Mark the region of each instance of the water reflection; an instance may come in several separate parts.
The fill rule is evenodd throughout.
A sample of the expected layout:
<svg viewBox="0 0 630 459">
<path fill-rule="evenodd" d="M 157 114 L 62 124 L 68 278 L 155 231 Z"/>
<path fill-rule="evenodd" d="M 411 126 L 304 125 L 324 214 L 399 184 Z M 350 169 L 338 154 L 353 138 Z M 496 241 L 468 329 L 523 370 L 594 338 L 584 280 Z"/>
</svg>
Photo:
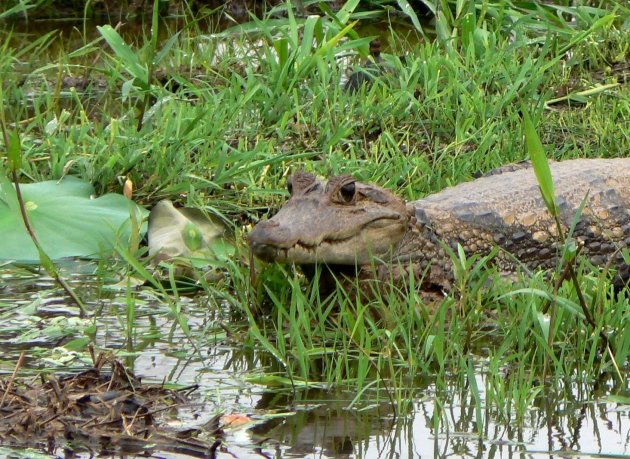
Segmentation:
<svg viewBox="0 0 630 459">
<path fill-rule="evenodd" d="M 609 376 L 587 384 L 570 381 L 555 388 L 545 386 L 529 405 L 524 417 L 486 405 L 488 379 L 481 359 L 475 370 L 476 395 L 468 383 L 455 376 L 438 389 L 434 380 L 427 378 L 410 384 L 396 413 L 385 393 L 366 389 L 359 404 L 353 403 L 357 393 L 340 390 L 273 388 L 251 382 L 251 375 L 273 373 L 270 356 L 244 347 L 229 336 L 220 324 L 229 322 L 234 331 L 240 326 L 221 303 L 205 296 L 179 298 L 179 306 L 186 315 L 192 340 L 184 334 L 174 319 L 170 309 L 149 288 L 137 287 L 130 293 L 114 285 L 115 277 L 110 275 L 110 284 L 103 282 L 107 275 L 93 276 L 100 268 L 94 262 L 63 266 L 64 273 L 80 288 L 92 311 L 98 311 L 97 329 L 92 339 L 97 349 L 115 349 L 145 382 L 171 382 L 184 386 L 198 385 L 195 403 L 180 409 L 170 421 L 187 428 L 202 425 L 219 412 L 244 414 L 252 418 L 252 423 L 240 429 L 226 429 L 221 457 L 416 458 L 499 458 L 628 457 L 630 453 L 630 405 L 618 404 L 609 394 L 628 394 L 629 380 L 621 387 Z M 52 365 L 50 358 L 43 363 L 33 346 L 55 348 L 48 354 L 72 356 L 60 346 L 84 335 L 82 326 L 70 328 L 67 321 L 63 334 L 25 340 L 31 330 L 45 330 L 56 320 L 78 320 L 77 314 L 50 280 L 35 269 L 0 268 L 0 312 L 2 316 L 0 341 L 4 363 L 14 363 L 20 350 L 28 350 L 31 357 L 25 361 L 24 368 Z M 135 302 L 134 328 L 130 334 L 125 313 L 130 296 Z M 154 450 L 155 457 L 185 457 L 180 453 Z M 78 360 L 70 360 L 67 364 L 72 371 L 78 371 Z M 11 367 L 7 364 L 2 370 L 10 374 Z"/>
<path fill-rule="evenodd" d="M 546 391 L 536 398 L 524 419 L 518 423 L 516 416 L 505 422 L 484 405 L 485 374 L 480 368 L 476 376 L 482 404 L 478 411 L 472 392 L 458 386 L 457 382 L 438 392 L 434 384 L 409 389 L 409 397 L 413 400 L 407 413 L 399 413 L 396 417 L 387 397 L 382 394 L 376 399 L 368 393 L 360 405 L 352 405 L 353 393 L 340 391 L 271 389 L 245 383 L 240 377 L 248 365 L 243 366 L 242 350 L 231 350 L 226 347 L 215 353 L 207 364 L 191 364 L 178 374 L 179 383 L 195 382 L 205 388 L 206 400 L 228 412 L 246 413 L 264 421 L 247 430 L 247 434 L 227 432 L 226 447 L 244 447 L 262 443 L 261 453 L 270 457 L 370 458 L 453 457 L 485 458 L 490 457 L 522 458 L 543 457 L 626 457 L 630 452 L 630 407 L 606 401 L 606 396 L 612 388 L 610 381 L 589 385 L 575 384 L 560 391 Z M 153 359 L 155 369 L 168 363 L 164 360 Z M 135 367 L 140 371 L 147 371 L 140 363 L 146 357 L 140 357 Z M 237 362 L 237 372 L 230 364 Z"/>
<path fill-rule="evenodd" d="M 429 458 L 466 457 L 470 458 L 595 457 L 627 457 L 630 452 L 630 407 L 602 401 L 580 402 L 576 401 L 566 402 L 545 397 L 544 409 L 533 407 L 522 424 L 499 423 L 484 414 L 480 433 L 471 402 L 474 398 L 468 393 L 459 393 L 452 387 L 451 401 L 443 407 L 435 397 L 435 387 L 417 391 L 415 397 L 423 399 L 414 403 L 410 413 L 393 421 L 390 413 L 383 405 L 367 410 L 349 410 L 334 396 L 303 401 L 297 405 L 284 402 L 270 394 L 266 397 L 275 401 L 275 406 L 303 407 L 295 416 L 273 421 L 251 430 L 256 434 L 270 437 L 287 446 L 282 457 L 298 457 Z M 483 384 L 483 376 L 478 374 L 479 383 Z M 273 407 L 274 403 L 264 406 L 267 410 Z"/>
</svg>

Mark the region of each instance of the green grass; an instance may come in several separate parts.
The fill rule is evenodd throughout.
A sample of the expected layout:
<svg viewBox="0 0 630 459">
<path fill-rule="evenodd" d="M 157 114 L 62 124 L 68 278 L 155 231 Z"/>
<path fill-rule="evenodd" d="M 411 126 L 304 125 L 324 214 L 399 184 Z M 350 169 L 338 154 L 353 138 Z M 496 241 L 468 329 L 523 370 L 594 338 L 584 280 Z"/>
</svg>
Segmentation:
<svg viewBox="0 0 630 459">
<path fill-rule="evenodd" d="M 520 418 L 547 385 L 559 390 L 568 381 L 591 382 L 603 375 L 616 375 L 615 365 L 595 330 L 606 330 L 620 368 L 627 373 L 630 350 L 630 323 L 626 291 L 615 293 L 609 281 L 590 269 L 578 270 L 579 282 L 597 327 L 585 323 L 574 288 L 566 282 L 555 295 L 552 282 L 539 273 L 514 283 L 498 279 L 488 286 L 484 260 L 454 258 L 461 267 L 456 288 L 437 304 L 429 304 L 415 287 L 381 289 L 373 300 L 357 298 L 340 289 L 330 298 L 321 298 L 292 267 L 257 265 L 258 283 L 251 286 L 246 236 L 252 224 L 278 207 L 286 198 L 286 176 L 302 168 L 324 176 L 345 173 L 386 186 L 411 200 L 471 178 L 473 174 L 527 157 L 520 107 L 527 108 L 548 155 L 554 159 L 626 156 L 630 150 L 630 88 L 624 83 L 565 104 L 544 105 L 561 94 L 581 93 L 614 80 L 613 64 L 628 58 L 630 39 L 627 32 L 630 10 L 621 2 L 577 12 L 575 23 L 550 13 L 548 9 L 516 17 L 514 2 L 500 2 L 506 9 L 475 10 L 472 2 L 467 7 L 438 24 L 438 41 L 425 41 L 420 30 L 413 46 L 393 29 L 385 34 L 393 53 L 384 56 L 391 70 L 372 86 L 350 95 L 340 85 L 347 64 L 338 56 L 365 48 L 370 39 L 357 34 L 350 12 L 302 20 L 291 15 L 279 20 L 269 17 L 217 34 L 204 34 L 193 24 L 160 45 L 147 36 L 147 46 L 122 46 L 108 28 L 108 41 L 85 36 L 83 48 L 57 56 L 46 55 L 51 35 L 34 42 L 28 52 L 6 32 L 0 32 L 0 72 L 3 76 L 0 102 L 7 125 L 19 130 L 22 143 L 22 181 L 41 181 L 72 174 L 91 181 L 100 192 L 121 190 L 123 176 L 135 183 L 134 198 L 149 207 L 163 197 L 207 210 L 233 225 L 238 250 L 221 282 L 201 284 L 211 311 L 229 306 L 231 317 L 218 320 L 222 332 L 246 349 L 260 351 L 260 382 L 298 388 L 306 384 L 355 390 L 358 398 L 375 393 L 406 410 L 407 391 L 422 377 L 435 380 L 439 400 L 447 399 L 447 381 L 456 381 L 479 398 L 479 389 L 469 385 L 475 371 L 485 372 L 486 406 L 502 419 Z M 170 290 L 154 287 L 167 315 L 198 350 L 213 339 L 190 331 L 173 282 Z M 104 88 L 88 94 L 62 87 L 61 78 L 66 73 L 100 78 Z M 122 254 L 118 266 L 123 276 L 150 278 L 134 255 Z M 123 320 L 129 347 L 134 342 L 135 296 L 128 292 Z M 181 89 L 174 94 L 149 78 L 155 68 L 164 68 Z M 549 298 L 555 298 L 553 316 L 542 312 Z M 1 156 L 0 173 L 7 173 L 6 157 Z"/>
</svg>

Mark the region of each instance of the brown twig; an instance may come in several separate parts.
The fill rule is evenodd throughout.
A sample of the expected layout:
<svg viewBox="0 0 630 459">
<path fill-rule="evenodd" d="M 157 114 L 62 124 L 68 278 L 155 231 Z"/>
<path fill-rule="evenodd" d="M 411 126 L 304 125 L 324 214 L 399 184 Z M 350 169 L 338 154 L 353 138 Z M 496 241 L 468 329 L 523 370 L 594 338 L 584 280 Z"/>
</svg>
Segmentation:
<svg viewBox="0 0 630 459">
<path fill-rule="evenodd" d="M 14 370 L 9 380 L 1 400 L 0 401 L 0 408 L 4 406 L 5 400 L 8 394 L 11 390 L 18 371 L 22 364 L 25 356 L 25 351 L 22 351 L 15 366 Z"/>
<path fill-rule="evenodd" d="M 569 275 L 569 263 L 564 268 L 564 269 L 560 276 L 556 281 L 553 292 L 554 298 L 557 294 L 563 282 L 566 280 Z M 545 304 L 542 309 L 543 314 L 547 314 L 551 305 L 554 300 L 550 299 L 547 299 Z M 577 249 L 581 251 L 581 247 Z"/>
<path fill-rule="evenodd" d="M 624 381 L 616 363 L 614 350 L 612 344 L 604 330 L 598 328 L 584 297 L 577 275 L 574 268 L 574 263 L 582 247 L 578 246 L 575 254 L 571 259 L 567 260 L 566 266 L 561 279 L 562 280 L 566 279 L 565 272 L 567 273 L 573 284 L 577 294 L 579 303 L 582 309 L 585 319 L 592 328 L 597 331 L 599 336 L 602 340 L 607 350 L 610 355 L 620 381 Z M 566 238 L 563 231 L 559 215 L 554 213 L 554 216 L 560 241 L 565 246 L 566 242 Z"/>
</svg>

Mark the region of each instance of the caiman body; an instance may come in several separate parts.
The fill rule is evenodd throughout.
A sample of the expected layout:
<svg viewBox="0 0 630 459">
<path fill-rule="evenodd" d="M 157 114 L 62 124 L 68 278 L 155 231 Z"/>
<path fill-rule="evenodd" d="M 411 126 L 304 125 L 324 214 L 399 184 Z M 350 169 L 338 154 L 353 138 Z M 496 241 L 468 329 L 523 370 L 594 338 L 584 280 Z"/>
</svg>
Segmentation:
<svg viewBox="0 0 630 459">
<path fill-rule="evenodd" d="M 560 246 L 555 222 L 544 204 L 533 169 L 526 167 L 514 170 L 510 168 L 447 189 L 419 200 L 407 203 L 387 190 L 373 185 L 360 183 L 349 176 L 334 177 L 327 181 L 320 181 L 310 174 L 298 173 L 289 180 L 291 197 L 273 218 L 258 223 L 250 234 L 250 246 L 256 256 L 264 260 L 306 265 L 355 266 L 363 271 L 370 270 L 383 279 L 407 275 L 410 270 L 425 283 L 450 288 L 453 280 L 452 262 L 446 247 L 456 251 L 458 243 L 468 255 L 489 253 L 497 246 L 499 250 L 493 262 L 500 272 L 509 274 L 523 267 L 533 270 L 555 267 Z M 550 163 L 561 220 L 565 228 L 569 227 L 585 198 L 586 203 L 574 232 L 574 238 L 583 244 L 583 252 L 595 265 L 608 265 L 617 270 L 619 279 L 628 279 L 630 272 L 619 249 L 630 246 L 630 159 L 580 159 Z"/>
</svg>

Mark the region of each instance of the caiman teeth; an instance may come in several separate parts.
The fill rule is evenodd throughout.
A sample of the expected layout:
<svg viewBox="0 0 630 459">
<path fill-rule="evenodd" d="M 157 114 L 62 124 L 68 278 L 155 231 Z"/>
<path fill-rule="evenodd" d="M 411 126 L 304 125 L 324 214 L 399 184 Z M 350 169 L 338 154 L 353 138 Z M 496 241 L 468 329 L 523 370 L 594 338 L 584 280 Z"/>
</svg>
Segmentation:
<svg viewBox="0 0 630 459">
<path fill-rule="evenodd" d="M 309 243 L 302 241 L 298 241 L 291 246 L 290 247 L 278 248 L 278 251 L 282 251 L 285 258 L 288 258 L 291 251 L 296 251 L 300 250 L 305 251 L 309 253 L 314 253 L 325 244 L 328 245 L 334 245 L 348 240 L 352 238 L 352 235 L 351 237 L 336 239 L 323 239 L 322 241 L 314 243 Z"/>
<path fill-rule="evenodd" d="M 297 241 L 291 248 L 299 247 L 310 251 L 314 251 L 323 244 L 333 245 L 344 242 L 348 240 L 352 239 L 353 236 L 348 236 L 350 237 L 334 239 L 327 238 L 317 243 L 310 244 L 302 241 Z"/>
<path fill-rule="evenodd" d="M 325 238 L 318 242 L 313 243 L 309 243 L 301 240 L 299 240 L 290 247 L 285 249 L 285 256 L 289 250 L 295 250 L 299 247 L 310 252 L 315 252 L 317 248 L 322 246 L 322 244 L 334 245 L 345 242 L 352 239 L 356 237 L 356 234 L 345 237 L 333 238 Z M 363 229 L 371 225 L 376 222 L 379 222 L 383 220 L 396 220 L 400 218 L 398 216 L 392 217 L 385 217 L 379 218 L 371 221 L 363 225 L 360 229 Z"/>
</svg>

